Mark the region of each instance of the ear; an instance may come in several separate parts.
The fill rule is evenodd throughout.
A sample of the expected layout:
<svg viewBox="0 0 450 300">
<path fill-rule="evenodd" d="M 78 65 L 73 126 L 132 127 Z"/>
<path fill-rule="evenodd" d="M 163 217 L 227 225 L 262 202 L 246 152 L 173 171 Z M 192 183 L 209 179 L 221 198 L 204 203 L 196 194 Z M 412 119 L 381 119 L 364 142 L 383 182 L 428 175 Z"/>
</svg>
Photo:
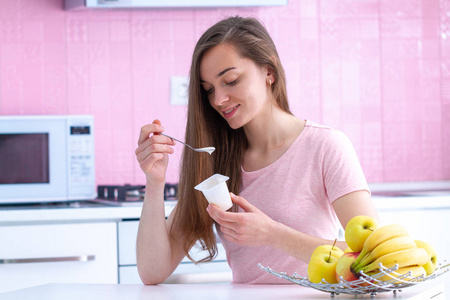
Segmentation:
<svg viewBox="0 0 450 300">
<path fill-rule="evenodd" d="M 264 69 L 266 80 L 266 82 L 269 83 L 270 81 L 271 85 L 270 83 L 271 86 L 276 80 L 275 73 L 273 68 L 269 66 L 268 66 Z"/>
</svg>

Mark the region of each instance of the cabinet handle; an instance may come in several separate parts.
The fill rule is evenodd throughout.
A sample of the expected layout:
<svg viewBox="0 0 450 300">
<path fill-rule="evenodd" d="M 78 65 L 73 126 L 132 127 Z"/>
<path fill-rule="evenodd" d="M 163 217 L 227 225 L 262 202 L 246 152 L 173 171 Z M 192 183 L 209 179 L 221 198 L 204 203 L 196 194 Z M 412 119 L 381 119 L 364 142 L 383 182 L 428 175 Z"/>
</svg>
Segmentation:
<svg viewBox="0 0 450 300">
<path fill-rule="evenodd" d="M 0 259 L 0 264 L 8 264 L 27 263 L 31 263 L 52 262 L 62 262 L 77 261 L 81 262 L 94 261 L 95 259 L 95 255 L 80 255 L 82 256 L 60 257 L 38 258 L 34 258 L 12 259 Z"/>
</svg>

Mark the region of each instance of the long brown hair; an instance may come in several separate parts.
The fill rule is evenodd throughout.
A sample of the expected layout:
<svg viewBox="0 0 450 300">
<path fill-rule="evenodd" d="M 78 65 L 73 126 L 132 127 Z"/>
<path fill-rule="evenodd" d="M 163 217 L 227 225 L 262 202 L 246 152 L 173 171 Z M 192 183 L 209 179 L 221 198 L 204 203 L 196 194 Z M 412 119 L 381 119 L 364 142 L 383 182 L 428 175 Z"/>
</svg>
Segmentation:
<svg viewBox="0 0 450 300">
<path fill-rule="evenodd" d="M 205 153 L 199 153 L 184 149 L 181 166 L 178 194 L 178 202 L 172 230 L 177 229 L 181 234 L 184 251 L 189 258 L 193 260 L 188 252 L 195 243 L 199 240 L 202 249 L 208 251 L 210 255 L 196 262 L 211 261 L 217 254 L 216 238 L 213 229 L 213 220 L 206 211 L 208 203 L 201 192 L 194 190 L 194 186 L 215 173 L 223 174 L 230 178 L 227 182 L 229 190 L 238 195 L 241 188 L 241 168 L 244 152 L 247 147 L 247 140 L 243 128 L 235 129 L 230 128 L 227 122 L 210 106 L 206 93 L 200 83 L 200 65 L 202 58 L 208 50 L 220 44 L 227 43 L 233 45 L 241 56 L 253 60 L 258 66 L 268 66 L 274 72 L 275 80 L 271 87 L 276 105 L 286 112 L 290 113 L 287 97 L 285 75 L 275 46 L 269 34 L 262 24 L 253 18 L 246 18 L 235 16 L 223 20 L 210 27 L 201 37 L 197 43 L 193 54 L 190 72 L 189 95 L 185 140 L 188 144 L 198 147 L 213 146 L 217 149 L 211 156 Z M 238 211 L 235 204 L 232 211 Z"/>
</svg>

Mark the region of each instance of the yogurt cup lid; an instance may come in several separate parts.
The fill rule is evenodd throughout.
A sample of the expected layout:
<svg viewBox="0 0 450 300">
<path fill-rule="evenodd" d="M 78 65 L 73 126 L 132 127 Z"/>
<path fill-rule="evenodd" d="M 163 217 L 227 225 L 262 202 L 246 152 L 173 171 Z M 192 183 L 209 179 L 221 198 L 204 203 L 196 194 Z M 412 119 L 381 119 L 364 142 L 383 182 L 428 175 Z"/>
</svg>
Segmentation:
<svg viewBox="0 0 450 300">
<path fill-rule="evenodd" d="M 201 191 L 205 191 L 210 190 L 214 188 L 220 184 L 228 180 L 230 178 L 228 177 L 217 173 L 213 175 L 205 180 L 194 187 L 197 190 Z"/>
</svg>

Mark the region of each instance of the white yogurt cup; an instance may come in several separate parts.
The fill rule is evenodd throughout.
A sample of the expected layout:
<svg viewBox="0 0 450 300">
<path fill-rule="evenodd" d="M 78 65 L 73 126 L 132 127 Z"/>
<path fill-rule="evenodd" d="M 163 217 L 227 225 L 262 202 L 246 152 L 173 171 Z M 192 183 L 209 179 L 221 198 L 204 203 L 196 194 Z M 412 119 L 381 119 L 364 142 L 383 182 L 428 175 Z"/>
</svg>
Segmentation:
<svg viewBox="0 0 450 300">
<path fill-rule="evenodd" d="M 232 207 L 232 202 L 226 182 L 230 178 L 220 174 L 215 174 L 210 177 L 199 184 L 195 186 L 195 189 L 201 191 L 204 195 L 208 202 L 217 206 L 225 211 Z"/>
</svg>

